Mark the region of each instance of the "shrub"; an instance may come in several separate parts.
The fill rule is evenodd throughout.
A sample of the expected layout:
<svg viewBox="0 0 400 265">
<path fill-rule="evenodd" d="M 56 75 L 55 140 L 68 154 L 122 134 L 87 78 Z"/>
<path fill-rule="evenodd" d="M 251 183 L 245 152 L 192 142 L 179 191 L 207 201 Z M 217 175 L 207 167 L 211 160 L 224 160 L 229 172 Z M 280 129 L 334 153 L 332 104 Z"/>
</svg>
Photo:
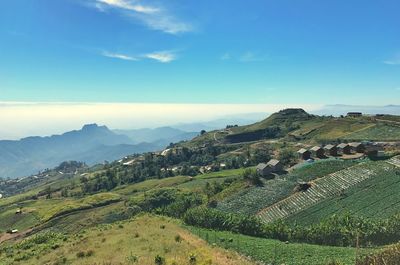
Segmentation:
<svg viewBox="0 0 400 265">
<path fill-rule="evenodd" d="M 155 259 L 155 264 L 158 265 L 163 265 L 167 264 L 165 262 L 165 258 L 159 255 L 156 255 L 154 261 Z"/>
<path fill-rule="evenodd" d="M 195 254 L 191 253 L 189 256 L 189 264 L 192 265 L 196 264 L 197 262 L 197 258 Z"/>
<path fill-rule="evenodd" d="M 175 241 L 179 243 L 183 240 L 182 239 L 180 235 L 176 235 L 175 237 Z"/>
</svg>

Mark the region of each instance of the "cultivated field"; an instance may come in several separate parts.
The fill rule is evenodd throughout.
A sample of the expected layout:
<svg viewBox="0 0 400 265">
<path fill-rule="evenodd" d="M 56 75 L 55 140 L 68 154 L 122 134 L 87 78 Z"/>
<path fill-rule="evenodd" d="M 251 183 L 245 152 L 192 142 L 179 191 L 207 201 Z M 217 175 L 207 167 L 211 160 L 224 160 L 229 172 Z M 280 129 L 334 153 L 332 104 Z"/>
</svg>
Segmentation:
<svg viewBox="0 0 400 265">
<path fill-rule="evenodd" d="M 392 159 L 387 162 L 397 163 L 398 167 L 393 165 L 385 166 L 388 170 L 383 170 L 379 171 L 377 176 L 368 179 L 359 184 L 344 191 L 337 196 L 328 198 L 298 213 L 293 215 L 288 218 L 289 222 L 296 222 L 305 225 L 318 222 L 323 218 L 335 214 L 349 212 L 358 215 L 375 219 L 386 218 L 400 212 L 400 160 L 398 156 L 396 159 Z"/>
<path fill-rule="evenodd" d="M 257 187 L 253 186 L 245 188 L 230 196 L 229 196 L 218 204 L 218 209 L 234 213 L 255 214 L 264 208 L 283 199 L 291 194 L 297 183 L 297 181 L 309 181 L 357 164 L 359 161 L 345 161 L 337 159 L 332 159 L 328 160 L 323 160 L 310 164 L 303 165 L 297 168 L 287 175 L 281 176 L 271 180 L 263 180 L 264 185 L 261 187 Z"/>
<path fill-rule="evenodd" d="M 258 216 L 266 222 L 271 222 L 279 219 L 283 219 L 300 212 L 330 197 L 338 196 L 348 189 L 368 179 L 378 177 L 392 171 L 394 166 L 385 162 L 366 162 L 331 174 L 313 181 L 311 187 L 306 191 L 302 192 L 298 192 L 283 200 L 259 212 Z"/>
<path fill-rule="evenodd" d="M 263 264 L 313 265 L 326 265 L 331 264 L 354 265 L 356 254 L 356 248 L 323 246 L 307 244 L 283 242 L 276 240 L 252 237 L 228 232 L 219 232 L 203 229 L 193 228 L 189 227 L 190 231 L 204 239 L 211 244 L 234 250 L 244 255 L 263 262 Z M 359 249 L 357 254 L 362 255 L 375 252 L 371 249 Z"/>
<path fill-rule="evenodd" d="M 400 140 L 400 125 L 393 125 L 380 123 L 372 127 L 367 128 L 363 130 L 358 131 L 345 136 L 344 139 L 352 140 L 356 141 L 361 140 L 367 140 L 390 141 L 396 141 Z"/>
</svg>

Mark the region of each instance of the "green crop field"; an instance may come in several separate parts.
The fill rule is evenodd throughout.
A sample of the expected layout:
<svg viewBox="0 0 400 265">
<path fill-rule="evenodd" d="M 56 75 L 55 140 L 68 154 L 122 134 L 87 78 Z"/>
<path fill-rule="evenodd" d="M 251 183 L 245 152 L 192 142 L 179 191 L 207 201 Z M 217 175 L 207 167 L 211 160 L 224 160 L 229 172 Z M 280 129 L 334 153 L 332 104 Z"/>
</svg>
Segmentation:
<svg viewBox="0 0 400 265">
<path fill-rule="evenodd" d="M 370 178 L 345 191 L 338 196 L 329 198 L 288 218 L 288 222 L 295 222 L 302 224 L 308 224 L 313 223 L 333 214 L 338 213 L 350 212 L 357 215 L 373 218 L 384 218 L 400 212 L 400 168 L 389 164 L 385 162 L 378 162 L 383 163 L 391 169 L 387 171 L 381 169 L 376 177 Z"/>
<path fill-rule="evenodd" d="M 190 181 L 190 177 L 186 176 L 175 176 L 177 177 L 173 177 L 161 179 L 152 179 L 137 183 L 128 185 L 123 185 L 113 190 L 113 192 L 117 193 L 121 195 L 133 195 L 136 193 L 140 192 L 149 191 L 153 189 L 178 186 L 179 185 L 187 182 Z"/>
<path fill-rule="evenodd" d="M 310 207 L 328 198 L 337 196 L 346 190 L 370 178 L 378 177 L 382 172 L 391 171 L 391 165 L 384 162 L 374 162 L 370 161 L 332 173 L 324 177 L 316 179 L 306 191 L 297 192 L 293 194 L 285 199 L 278 202 L 273 205 L 262 210 L 257 214 L 266 222 L 271 222 L 279 219 L 283 219 Z"/>
<path fill-rule="evenodd" d="M 188 227 L 188 229 L 211 244 L 236 251 L 255 260 L 263 262 L 263 264 L 279 264 L 302 265 L 320 265 L 335 264 L 352 265 L 355 263 L 356 249 L 354 248 L 323 246 L 297 243 L 287 243 L 276 240 L 252 237 L 228 232 L 221 232 L 203 229 Z M 358 255 L 364 255 L 375 252 L 373 249 L 359 249 Z M 334 261 L 338 263 L 330 263 Z"/>
<path fill-rule="evenodd" d="M 309 181 L 357 164 L 360 161 L 356 161 L 333 159 L 329 159 L 327 160 L 321 160 L 317 162 L 300 166 L 288 174 L 271 180 L 263 180 L 264 185 L 261 187 L 255 187 L 253 186 L 245 188 L 237 193 L 229 196 L 218 204 L 218 209 L 230 212 L 237 212 L 247 214 L 255 214 L 262 209 L 290 195 L 295 187 L 298 181 Z"/>
<path fill-rule="evenodd" d="M 372 127 L 367 128 L 363 130 L 358 131 L 345 136 L 344 139 L 353 140 L 365 140 L 392 141 L 396 141 L 400 139 L 400 127 L 399 125 L 395 125 L 383 124 L 380 123 Z"/>
</svg>

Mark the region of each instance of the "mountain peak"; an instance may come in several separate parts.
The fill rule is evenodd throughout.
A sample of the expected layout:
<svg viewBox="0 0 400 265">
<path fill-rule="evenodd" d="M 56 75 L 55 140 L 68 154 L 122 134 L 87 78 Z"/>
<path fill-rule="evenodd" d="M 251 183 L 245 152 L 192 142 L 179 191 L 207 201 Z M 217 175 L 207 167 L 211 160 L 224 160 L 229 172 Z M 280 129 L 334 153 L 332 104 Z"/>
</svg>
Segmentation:
<svg viewBox="0 0 400 265">
<path fill-rule="evenodd" d="M 94 123 L 92 124 L 86 124 L 82 127 L 82 131 L 93 131 L 99 129 L 107 129 L 107 127 L 105 126 L 98 126 L 98 124 Z"/>
<path fill-rule="evenodd" d="M 284 115 L 291 115 L 304 114 L 308 114 L 304 109 L 300 108 L 286 108 L 288 109 L 284 109 L 278 112 L 279 114 Z"/>
</svg>

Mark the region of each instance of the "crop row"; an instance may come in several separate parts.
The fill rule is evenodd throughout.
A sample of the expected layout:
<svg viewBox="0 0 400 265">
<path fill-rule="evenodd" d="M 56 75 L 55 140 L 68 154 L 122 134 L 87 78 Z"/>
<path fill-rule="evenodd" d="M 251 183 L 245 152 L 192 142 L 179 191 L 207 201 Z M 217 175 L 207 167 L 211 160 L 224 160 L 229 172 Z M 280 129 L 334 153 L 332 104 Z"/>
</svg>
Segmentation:
<svg viewBox="0 0 400 265">
<path fill-rule="evenodd" d="M 329 197 L 336 196 L 338 195 L 347 189 L 367 179 L 377 176 L 384 171 L 388 171 L 391 167 L 385 163 L 377 165 L 371 165 L 368 163 L 363 163 L 331 174 L 316 180 L 312 183 L 310 188 L 305 191 L 296 193 L 283 200 L 278 202 L 271 206 L 259 212 L 258 215 L 264 222 L 271 222 L 279 219 L 283 219 L 291 215 L 299 212 L 316 204 Z"/>
<path fill-rule="evenodd" d="M 400 167 L 400 156 L 396 156 L 388 160 L 388 163 L 392 164 L 398 167 Z"/>
</svg>

